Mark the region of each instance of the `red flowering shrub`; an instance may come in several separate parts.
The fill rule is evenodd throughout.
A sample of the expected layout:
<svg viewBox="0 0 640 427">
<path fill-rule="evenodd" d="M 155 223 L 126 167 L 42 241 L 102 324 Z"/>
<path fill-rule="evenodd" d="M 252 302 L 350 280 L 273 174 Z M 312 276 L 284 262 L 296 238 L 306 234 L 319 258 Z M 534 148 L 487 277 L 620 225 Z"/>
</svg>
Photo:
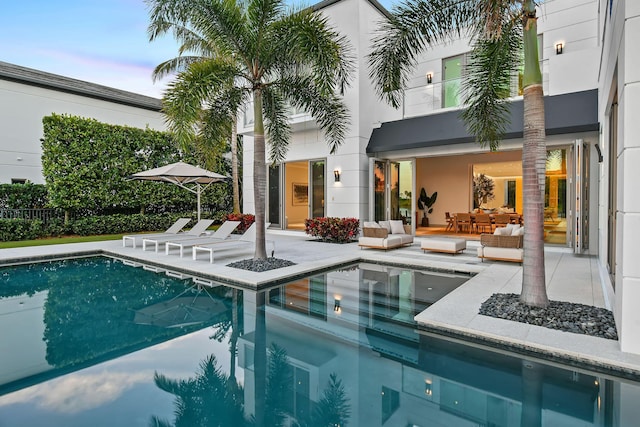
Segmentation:
<svg viewBox="0 0 640 427">
<path fill-rule="evenodd" d="M 305 233 L 319 238 L 323 241 L 342 243 L 353 241 L 357 238 L 359 231 L 359 220 L 355 218 L 320 217 L 305 220 Z"/>
<path fill-rule="evenodd" d="M 226 216 L 226 220 L 231 221 L 240 221 L 240 223 L 234 232 L 237 233 L 244 233 L 255 221 L 255 216 L 251 214 L 237 214 L 231 213 Z"/>
</svg>

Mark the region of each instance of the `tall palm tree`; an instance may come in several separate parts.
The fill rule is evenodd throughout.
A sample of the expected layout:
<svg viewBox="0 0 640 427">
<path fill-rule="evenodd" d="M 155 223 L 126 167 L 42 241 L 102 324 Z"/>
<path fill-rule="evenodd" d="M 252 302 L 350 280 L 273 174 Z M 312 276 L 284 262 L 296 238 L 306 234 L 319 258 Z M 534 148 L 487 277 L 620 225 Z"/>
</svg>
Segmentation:
<svg viewBox="0 0 640 427">
<path fill-rule="evenodd" d="M 467 108 L 462 115 L 470 131 L 482 145 L 496 151 L 509 121 L 507 96 L 511 77 L 522 64 L 522 52 L 524 47 L 524 66 L 523 85 L 524 107 L 523 178 L 524 217 L 526 222 L 524 242 L 523 281 L 521 301 L 529 305 L 543 307 L 548 304 L 545 283 L 543 231 L 544 196 L 546 149 L 542 77 L 538 61 L 536 0 L 408 0 L 392 10 L 391 16 L 382 23 L 379 34 L 374 39 L 374 48 L 369 57 L 370 76 L 375 82 L 378 95 L 396 108 L 401 105 L 403 94 L 418 54 L 433 46 L 457 37 L 468 36 L 472 41 L 471 59 L 467 77 L 463 83 L 463 100 Z"/>
<path fill-rule="evenodd" d="M 284 160 L 290 137 L 290 126 L 288 120 L 288 104 L 310 112 L 324 133 L 333 154 L 343 141 L 348 123 L 348 111 L 340 96 L 346 87 L 353 67 L 346 39 L 338 35 L 320 14 L 309 9 L 287 9 L 284 0 L 147 0 L 150 10 L 149 36 L 151 40 L 172 31 L 185 50 L 203 51 L 205 46 L 211 58 L 205 62 L 189 62 L 187 67 L 169 87 L 165 96 L 165 111 L 176 111 L 174 116 L 184 118 L 171 126 L 172 130 L 188 136 L 196 123 L 204 119 L 209 126 L 224 123 L 244 105 L 253 100 L 254 130 L 254 144 L 253 173 L 255 215 L 257 224 L 265 224 L 267 163 L 265 152 L 268 138 L 271 163 Z M 266 259 L 265 227 L 257 227 L 254 259 Z M 207 100 L 206 118 L 202 116 L 202 100 Z"/>
</svg>

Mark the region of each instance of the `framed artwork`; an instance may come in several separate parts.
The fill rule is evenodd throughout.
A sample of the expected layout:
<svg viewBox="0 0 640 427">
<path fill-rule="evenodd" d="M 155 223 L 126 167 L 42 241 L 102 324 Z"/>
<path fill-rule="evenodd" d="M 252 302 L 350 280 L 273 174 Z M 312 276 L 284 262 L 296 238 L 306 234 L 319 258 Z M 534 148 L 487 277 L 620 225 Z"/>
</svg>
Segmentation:
<svg viewBox="0 0 640 427">
<path fill-rule="evenodd" d="M 292 183 L 292 187 L 293 185 L 292 192 L 293 190 L 292 197 L 292 205 L 297 206 L 304 205 L 308 205 L 308 184 L 304 183 L 295 183 L 296 182 Z"/>
</svg>

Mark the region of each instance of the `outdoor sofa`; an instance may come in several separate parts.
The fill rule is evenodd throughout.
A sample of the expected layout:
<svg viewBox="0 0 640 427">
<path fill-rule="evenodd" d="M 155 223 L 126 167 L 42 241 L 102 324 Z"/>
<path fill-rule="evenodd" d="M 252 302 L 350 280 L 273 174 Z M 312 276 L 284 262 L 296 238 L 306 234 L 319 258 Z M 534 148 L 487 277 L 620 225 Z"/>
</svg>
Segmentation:
<svg viewBox="0 0 640 427">
<path fill-rule="evenodd" d="M 487 259 L 503 261 L 517 262 L 521 263 L 523 260 L 523 246 L 524 228 L 518 225 L 509 225 L 506 227 L 500 227 L 492 234 L 482 234 L 480 237 L 480 246 L 477 251 L 478 255 L 481 259 Z"/>
<path fill-rule="evenodd" d="M 365 247 L 369 248 L 382 249 L 386 250 L 412 244 L 414 240 L 410 225 L 404 225 L 401 220 L 390 220 L 392 221 L 369 222 L 363 222 L 362 233 L 359 239 L 358 244 L 361 248 Z"/>
</svg>

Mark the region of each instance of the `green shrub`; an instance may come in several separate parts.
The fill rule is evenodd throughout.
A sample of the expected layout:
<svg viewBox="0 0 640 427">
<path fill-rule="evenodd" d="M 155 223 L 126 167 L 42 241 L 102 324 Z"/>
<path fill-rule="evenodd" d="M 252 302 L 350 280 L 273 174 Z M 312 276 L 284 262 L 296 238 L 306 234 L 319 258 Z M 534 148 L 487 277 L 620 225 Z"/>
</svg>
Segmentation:
<svg viewBox="0 0 640 427">
<path fill-rule="evenodd" d="M 24 184 L 0 184 L 0 209 L 34 209 L 43 208 L 47 205 L 48 199 L 46 186 L 42 184 L 37 184 L 28 183 Z"/>
<path fill-rule="evenodd" d="M 305 233 L 315 237 L 319 237 L 323 241 L 342 243 L 350 242 L 356 238 L 359 232 L 359 220 L 355 218 L 320 217 L 305 220 Z"/>
</svg>

